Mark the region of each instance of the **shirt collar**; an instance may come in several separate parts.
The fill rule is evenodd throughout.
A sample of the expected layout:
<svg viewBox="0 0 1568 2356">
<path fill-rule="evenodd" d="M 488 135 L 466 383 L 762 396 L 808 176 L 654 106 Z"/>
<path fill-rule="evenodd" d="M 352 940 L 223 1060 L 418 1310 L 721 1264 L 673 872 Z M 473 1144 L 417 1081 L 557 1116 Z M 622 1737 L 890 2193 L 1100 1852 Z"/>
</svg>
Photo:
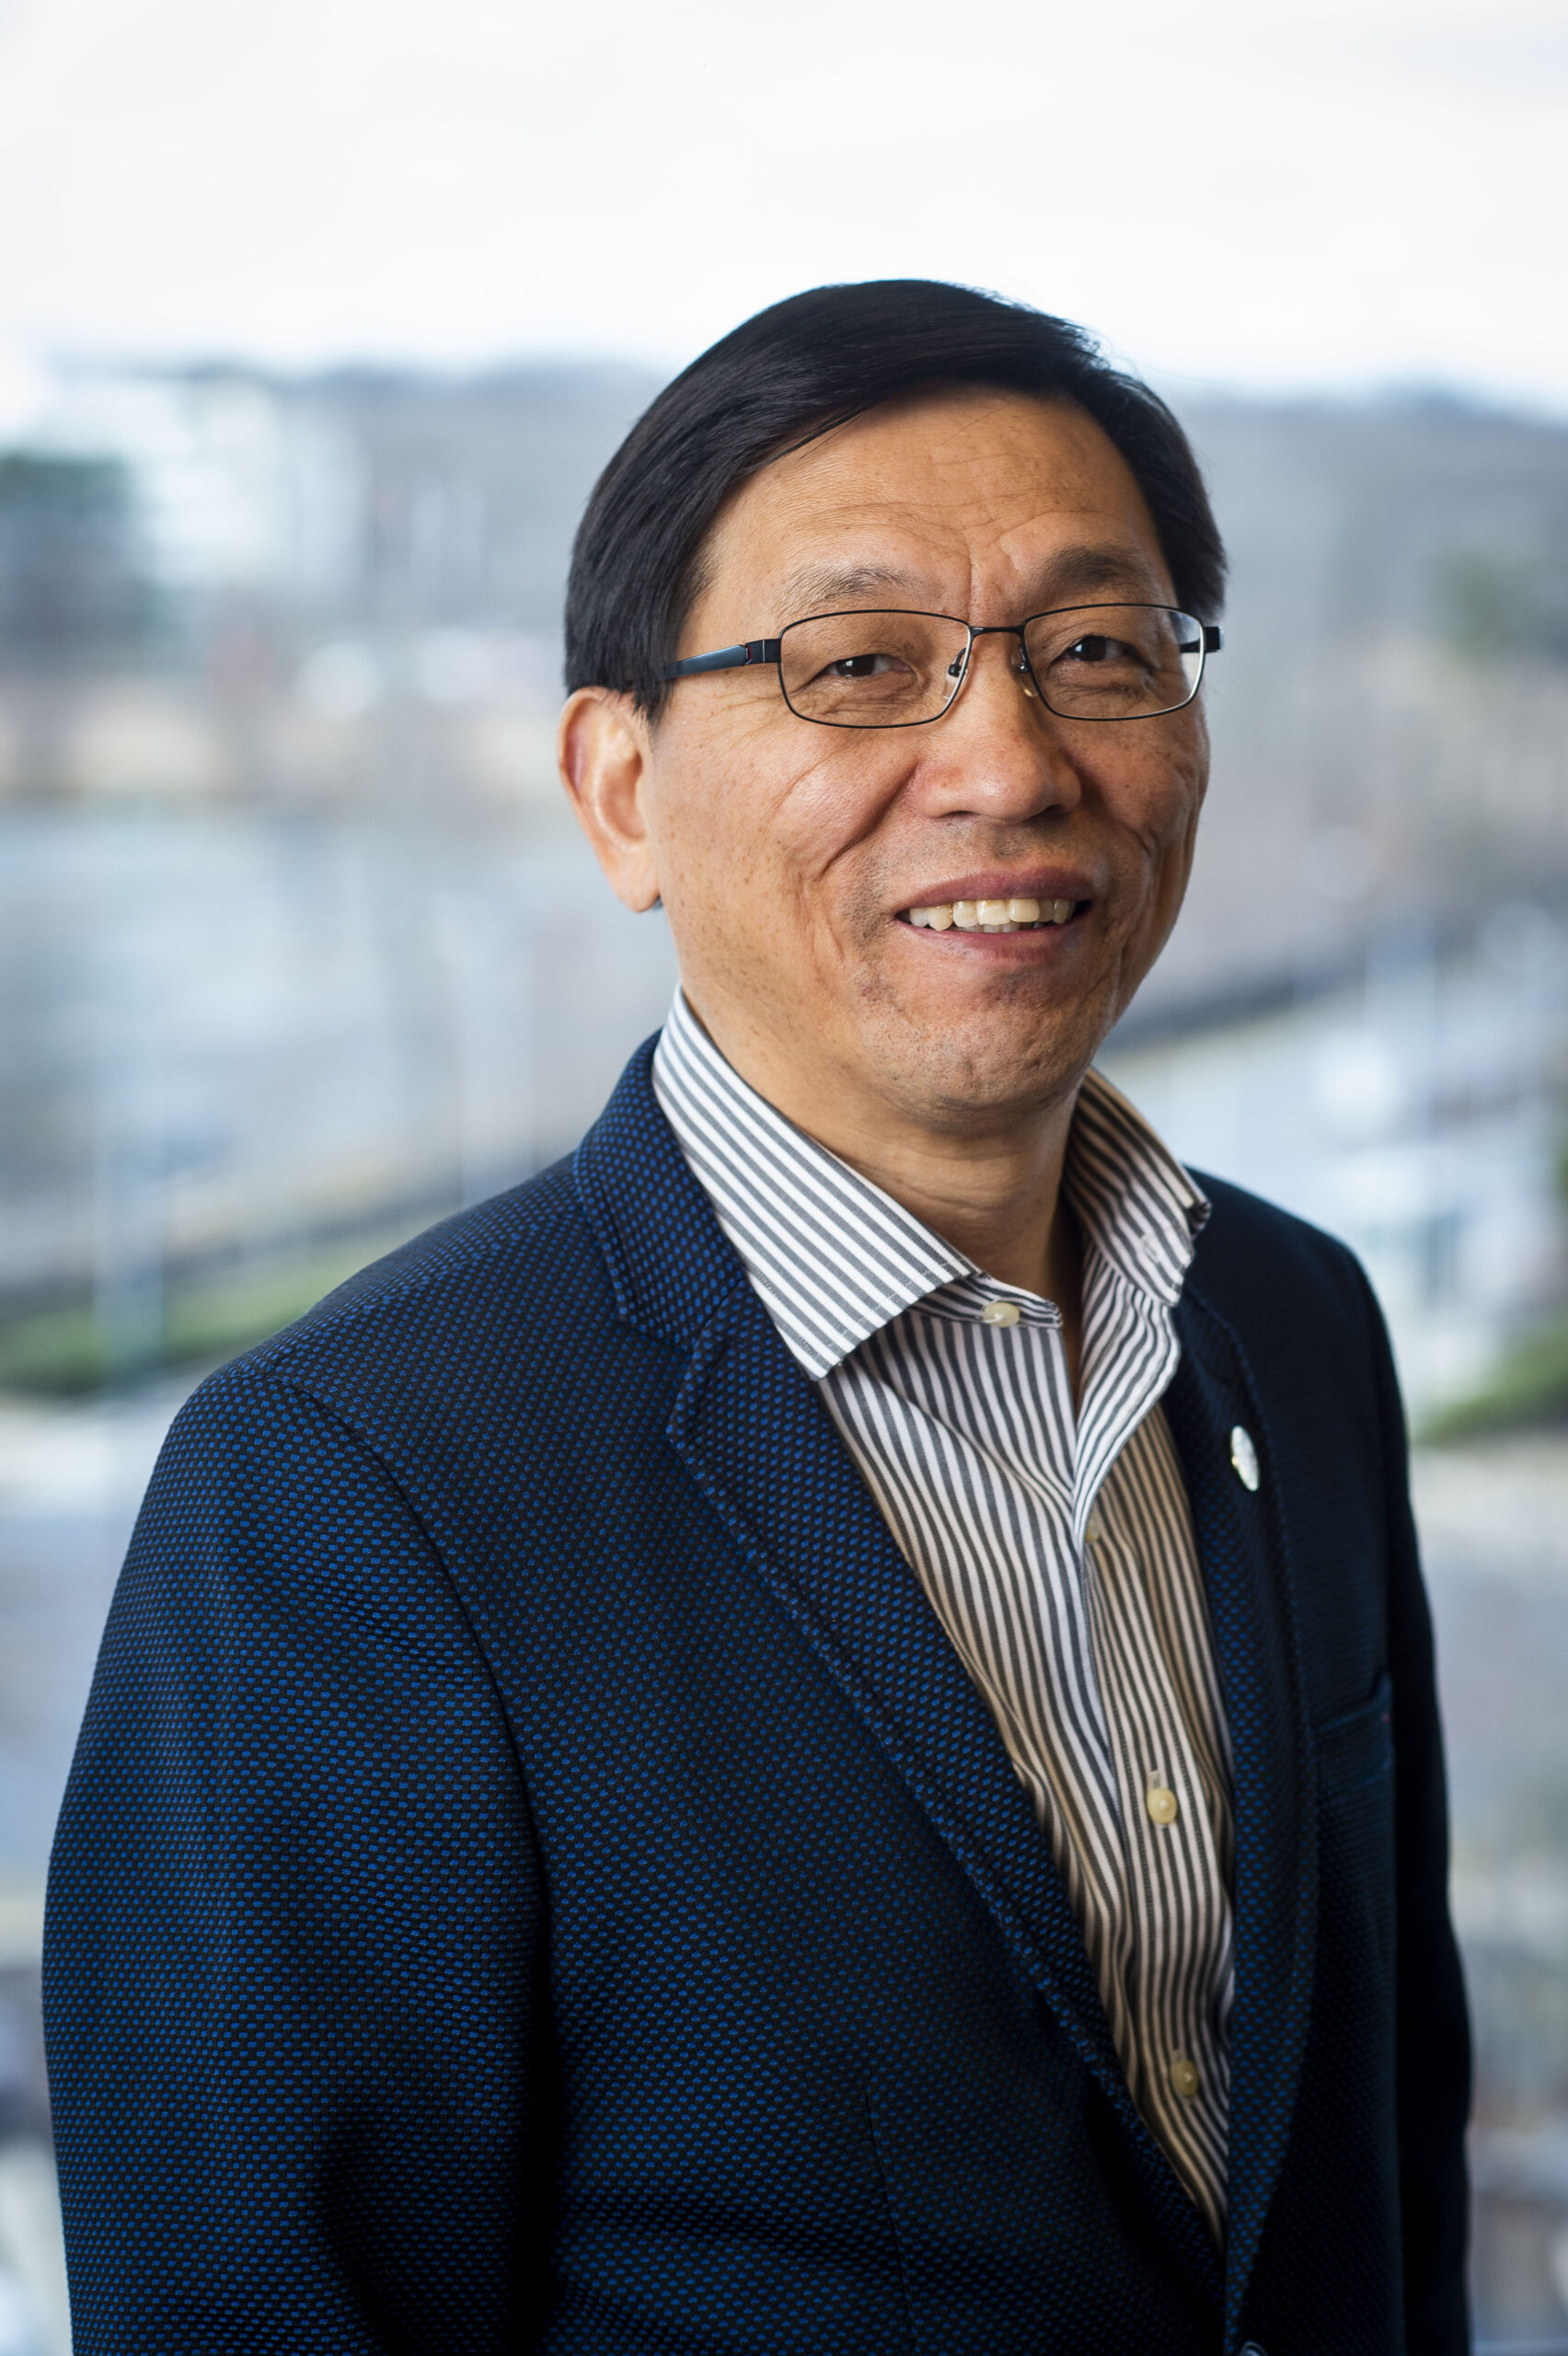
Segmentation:
<svg viewBox="0 0 1568 2356">
<path fill-rule="evenodd" d="M 1212 1211 L 1208 1198 L 1137 1110 L 1099 1072 L 1090 1068 L 1081 1087 L 1069 1136 L 1062 1184 L 1092 1250 L 1124 1281 L 1171 1308 L 1180 1296 L 1194 1242 Z"/>
<path fill-rule="evenodd" d="M 818 1380 L 875 1334 L 931 1292 L 965 1277 L 1024 1301 L 1013 1288 L 1000 1287 L 880 1188 L 801 1130 L 747 1084 L 716 1047 L 678 989 L 652 1062 L 653 1089 L 684 1153 L 785 1344 L 808 1374 Z M 1206 1199 L 1134 1108 L 1097 1073 L 1090 1072 L 1080 1091 L 1063 1181 L 1092 1251 L 1138 1290 L 1169 1304 L 1178 1297 L 1195 1234 L 1209 1212 Z"/>
</svg>

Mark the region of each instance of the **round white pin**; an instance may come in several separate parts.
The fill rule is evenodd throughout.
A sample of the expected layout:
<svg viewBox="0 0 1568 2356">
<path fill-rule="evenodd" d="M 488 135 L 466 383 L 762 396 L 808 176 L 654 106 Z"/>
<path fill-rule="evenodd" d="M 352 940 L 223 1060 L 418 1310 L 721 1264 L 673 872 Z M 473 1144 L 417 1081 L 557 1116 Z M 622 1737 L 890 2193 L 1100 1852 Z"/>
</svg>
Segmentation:
<svg viewBox="0 0 1568 2356">
<path fill-rule="evenodd" d="M 1230 1433 L 1230 1460 L 1237 1475 L 1247 1489 L 1255 1493 L 1260 1485 L 1260 1465 L 1253 1440 L 1245 1427 L 1239 1425 Z"/>
</svg>

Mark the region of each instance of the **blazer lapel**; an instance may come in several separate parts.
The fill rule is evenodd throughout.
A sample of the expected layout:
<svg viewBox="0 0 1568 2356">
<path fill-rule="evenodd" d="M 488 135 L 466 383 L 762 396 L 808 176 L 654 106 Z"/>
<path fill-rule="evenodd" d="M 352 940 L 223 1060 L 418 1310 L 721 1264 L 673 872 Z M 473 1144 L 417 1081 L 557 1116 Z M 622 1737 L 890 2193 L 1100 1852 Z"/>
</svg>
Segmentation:
<svg viewBox="0 0 1568 2356">
<path fill-rule="evenodd" d="M 1235 1991 L 1231 2041 L 1227 2287 L 1228 2341 L 1235 2330 L 1288 2137 L 1310 2012 L 1316 1911 L 1316 1817 L 1311 1740 L 1298 1652 L 1286 1536 L 1271 1483 L 1267 1418 L 1235 1333 L 1191 1281 L 1176 1315 L 1182 1358 L 1163 1403 L 1184 1471 L 1208 1601 L 1233 1753 L 1235 1828 Z M 1232 1432 L 1239 1425 L 1251 1436 L 1259 1460 L 1260 1486 L 1249 1491 L 1232 1462 Z"/>
<path fill-rule="evenodd" d="M 745 1559 L 779 1600 L 952 1854 L 1122 2121 L 1148 2205 L 1209 2296 L 1219 2299 L 1217 2254 L 1201 2219 L 1129 2096 L 1076 1916 L 995 1726 L 859 1476 L 813 1386 L 789 1354 L 721 1231 L 651 1094 L 644 1048 L 577 1158 L 578 1186 L 606 1255 L 623 1316 L 690 1352 L 668 1437 Z"/>
</svg>

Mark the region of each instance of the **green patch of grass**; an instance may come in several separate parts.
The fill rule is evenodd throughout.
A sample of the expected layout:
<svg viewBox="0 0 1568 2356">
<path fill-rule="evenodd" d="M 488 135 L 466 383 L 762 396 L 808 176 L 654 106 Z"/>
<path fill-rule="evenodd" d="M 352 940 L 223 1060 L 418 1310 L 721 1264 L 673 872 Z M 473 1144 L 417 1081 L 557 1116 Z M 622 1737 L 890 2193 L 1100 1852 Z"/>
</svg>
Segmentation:
<svg viewBox="0 0 1568 2356">
<path fill-rule="evenodd" d="M 0 1390 L 62 1395 L 88 1393 L 113 1380 L 170 1368 L 219 1361 L 266 1338 L 301 1315 L 348 1276 L 404 1239 L 401 1230 L 218 1276 L 172 1280 L 165 1292 L 161 1327 L 129 1350 L 110 1334 L 90 1305 L 79 1303 L 40 1309 L 0 1321 Z"/>
<path fill-rule="evenodd" d="M 98 1322 L 89 1308 L 67 1307 L 13 1317 L 0 1323 L 0 1390 L 80 1392 L 97 1388 L 105 1378 L 105 1352 Z"/>
<path fill-rule="evenodd" d="M 1568 1422 L 1568 1312 L 1519 1342 L 1487 1383 L 1469 1397 L 1451 1403 L 1430 1419 L 1420 1433 L 1423 1440 L 1434 1443 Z"/>
</svg>

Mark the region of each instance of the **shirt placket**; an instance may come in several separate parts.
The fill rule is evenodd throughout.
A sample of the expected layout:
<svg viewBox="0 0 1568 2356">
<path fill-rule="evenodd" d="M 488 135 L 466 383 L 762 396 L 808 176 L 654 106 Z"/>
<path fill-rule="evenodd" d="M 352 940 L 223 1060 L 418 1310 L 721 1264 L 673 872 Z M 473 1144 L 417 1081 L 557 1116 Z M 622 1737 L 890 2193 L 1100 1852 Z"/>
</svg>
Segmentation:
<svg viewBox="0 0 1568 2356">
<path fill-rule="evenodd" d="M 1134 2095 L 1216 2231 L 1223 2217 L 1216 2180 L 1223 2181 L 1225 2075 L 1214 2014 L 1215 1961 L 1203 1931 L 1209 1911 L 1200 1894 L 1219 1885 L 1213 1831 L 1196 1757 L 1150 1610 L 1141 1566 L 1116 1509 L 1117 1484 L 1136 1429 L 1154 1408 L 1174 1365 L 1175 1345 L 1168 1311 L 1155 1301 L 1136 1298 L 1120 1305 L 1122 1320 L 1140 1326 L 1149 1379 L 1121 1402 L 1119 1414 L 1096 1429 L 1090 1419 L 1095 1402 L 1086 1398 L 1080 1462 L 1103 1468 L 1076 1499 L 1095 1655 L 1118 1793 L 1125 1875 L 1126 1920 L 1120 1946 L 1128 1978 L 1122 1997 L 1132 2034 L 1123 2054 Z M 1101 1267 L 1101 1281 L 1122 1281 Z"/>
<path fill-rule="evenodd" d="M 1217 1868 L 1195 1755 L 1169 1680 L 1162 1675 L 1158 1653 L 1139 1651 L 1138 1567 L 1115 1530 L 1110 1498 L 1102 1496 L 1097 1553 L 1096 1612 L 1112 1724 L 1112 1741 L 1127 1849 L 1131 1966 L 1126 2006 L 1135 2028 L 1128 2072 L 1136 2099 L 1176 2160 L 1189 2186 L 1217 2224 L 1213 2159 L 1224 2153 L 1225 2058 L 1216 2042 L 1214 1995 L 1216 1958 L 1211 1934 L 1211 1908 L 1202 1895 L 1217 1885 Z"/>
<path fill-rule="evenodd" d="M 963 1384 L 955 1385 L 944 1399 L 945 1413 L 976 1456 L 998 1464 L 1011 1487 L 1031 1501 L 1035 1527 L 1023 1527 L 1008 1573 L 1017 1608 L 1032 1616 L 1039 1630 L 1038 1673 L 1024 1689 L 985 1670 L 949 1624 L 966 1666 L 990 1692 L 1003 1740 L 1039 1819 L 1079 1918 L 1117 2050 L 1126 2052 L 1135 2034 L 1129 2008 L 1131 1915 L 1128 1903 L 1127 1860 L 1087 1588 L 1073 1533 L 1072 1468 L 1047 1438 L 1057 1427 L 1071 1440 L 1071 1392 L 1061 1328 L 1032 1309 L 1006 1323 L 974 1313 L 974 1300 L 952 1299 L 951 1312 L 970 1326 L 986 1325 L 987 1346 L 1008 1353 L 1017 1394 L 1016 1423 L 1005 1440 Z M 1066 1773 L 1066 1762 L 1090 1750 L 1100 1758 L 1099 1775 Z M 940 1322 L 929 1308 L 911 1313 L 911 1322 Z M 1065 1664 L 1081 1662 L 1081 1680 Z"/>
</svg>

